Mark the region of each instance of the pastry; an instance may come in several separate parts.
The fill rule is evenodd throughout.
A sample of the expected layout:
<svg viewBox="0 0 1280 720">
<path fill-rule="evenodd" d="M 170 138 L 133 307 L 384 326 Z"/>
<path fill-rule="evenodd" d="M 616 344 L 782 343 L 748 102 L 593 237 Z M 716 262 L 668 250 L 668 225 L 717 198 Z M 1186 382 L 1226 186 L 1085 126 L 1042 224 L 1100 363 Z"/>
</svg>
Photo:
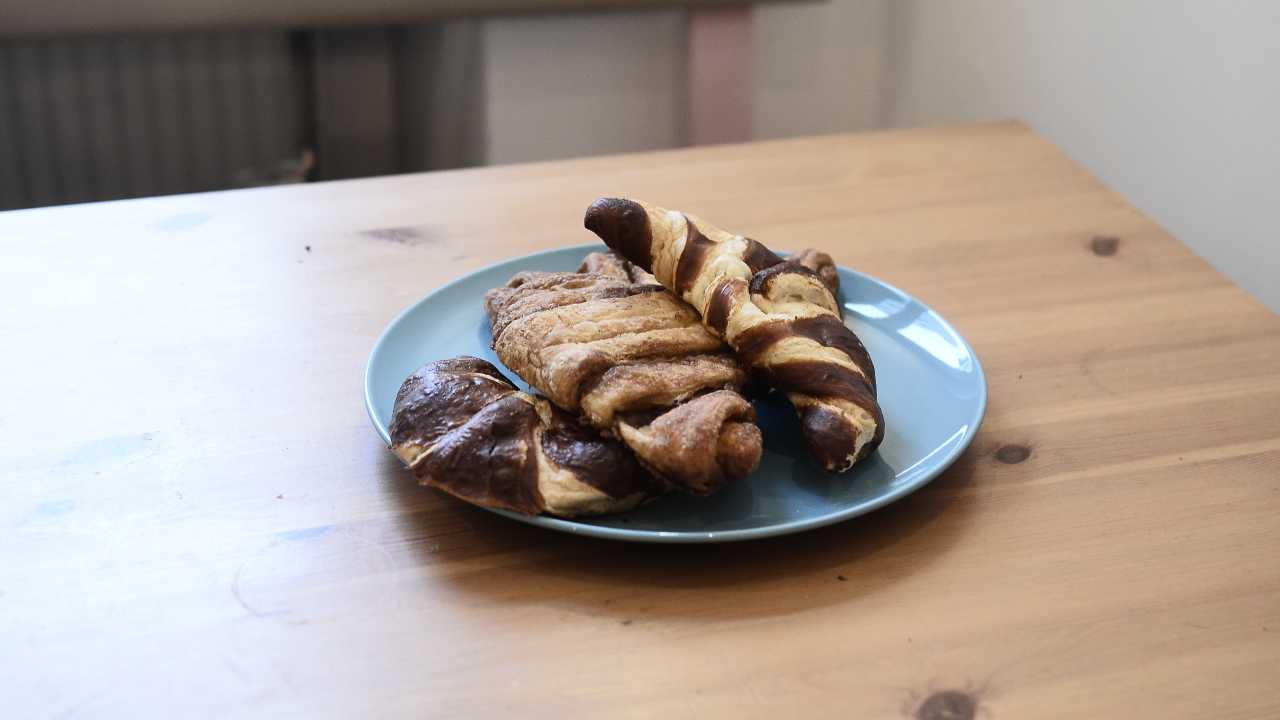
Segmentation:
<svg viewBox="0 0 1280 720">
<path fill-rule="evenodd" d="M 806 248 L 787 258 L 816 273 L 833 296 L 838 298 L 839 292 L 839 278 L 835 263 L 830 255 L 812 248 Z"/>
<path fill-rule="evenodd" d="M 743 365 L 777 388 L 787 392 L 800 417 L 805 441 L 811 452 L 827 471 L 843 472 L 874 450 L 884 437 L 884 419 L 876 397 L 874 366 L 860 340 L 841 320 L 835 295 L 818 270 L 783 260 L 759 242 L 723 231 L 700 218 L 627 199 L 605 198 L 594 202 L 585 215 L 585 226 L 617 252 L 654 275 L 659 282 L 697 310 L 705 324 L 735 350 Z"/>
<path fill-rule="evenodd" d="M 650 273 L 614 252 L 592 252 L 585 256 L 577 272 L 601 275 L 643 285 L 660 286 L 656 278 Z"/>
<path fill-rule="evenodd" d="M 502 362 L 563 410 L 580 415 L 584 423 L 619 437 L 647 468 L 683 490 L 705 495 L 753 471 L 761 456 L 762 440 L 752 407 L 738 391 L 747 376 L 720 339 L 703 327 L 695 311 L 648 278 L 652 276 L 617 258 L 588 257 L 582 273 L 521 272 L 485 296 L 495 351 Z"/>
<path fill-rule="evenodd" d="M 531 514 L 546 513 L 565 516 L 590 515 L 625 511 L 666 492 L 668 485 L 645 470 L 622 444 L 583 427 L 574 418 L 545 400 L 520 391 L 489 362 L 470 356 L 428 363 L 406 379 L 396 396 L 391 427 L 391 449 L 406 463 L 420 483 L 436 487 L 473 504 Z"/>
</svg>

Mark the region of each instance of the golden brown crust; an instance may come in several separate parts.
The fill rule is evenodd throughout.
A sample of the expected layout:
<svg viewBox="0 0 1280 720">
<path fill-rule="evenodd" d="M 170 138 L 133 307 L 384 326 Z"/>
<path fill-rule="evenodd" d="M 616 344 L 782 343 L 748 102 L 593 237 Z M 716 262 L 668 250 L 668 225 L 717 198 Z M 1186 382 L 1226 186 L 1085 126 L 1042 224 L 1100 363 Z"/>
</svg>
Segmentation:
<svg viewBox="0 0 1280 720">
<path fill-rule="evenodd" d="M 652 272 L 659 282 L 697 309 L 707 326 L 726 340 L 746 366 L 789 394 L 798 412 L 809 449 L 828 471 L 844 471 L 874 450 L 883 438 L 884 419 L 876 398 L 874 367 L 861 342 L 840 319 L 835 290 L 838 282 L 832 258 L 810 249 L 785 262 L 756 241 L 720 229 L 702 219 L 632 200 L 610 198 L 598 200 L 588 209 L 584 224 L 627 260 Z"/>
<path fill-rule="evenodd" d="M 491 314 L 495 351 L 502 362 L 559 406 L 571 412 L 579 412 L 583 396 L 603 373 L 618 365 L 644 360 L 679 359 L 695 354 L 721 351 L 723 343 L 701 326 L 694 311 L 664 291 L 622 297 L 606 296 L 592 298 L 601 285 L 591 284 L 594 276 L 565 273 L 552 283 L 525 284 L 515 296 L 529 301 L 512 303 L 521 314 L 517 317 L 499 310 Z M 524 313 L 530 305 L 538 309 Z"/>
<path fill-rule="evenodd" d="M 393 451 L 404 460 L 420 483 L 439 488 L 473 504 L 531 514 L 585 515 L 624 511 L 665 492 L 667 485 L 644 470 L 621 443 L 584 430 L 573 417 L 551 406 L 547 401 L 518 391 L 492 364 L 477 358 L 465 357 L 429 363 L 405 380 L 396 397 L 390 431 Z"/>
<path fill-rule="evenodd" d="M 581 412 L 584 419 L 595 427 L 608 428 L 613 426 L 616 414 L 673 407 L 711 388 L 736 388 L 745 381 L 745 374 L 733 357 L 727 354 L 704 354 L 700 353 L 683 357 L 636 361 L 612 366 L 602 374 L 581 399 Z"/>
<path fill-rule="evenodd" d="M 734 430 L 719 441 L 722 424 L 754 422 L 754 416 L 705 413 L 694 416 L 688 408 L 678 416 L 700 424 L 686 429 L 714 442 L 700 446 L 683 446 L 673 432 L 677 425 L 657 423 L 667 414 L 698 402 L 700 397 L 720 390 L 745 402 L 737 392 L 747 377 L 722 342 L 702 325 L 696 311 L 650 280 L 651 275 L 620 259 L 593 254 L 582 265 L 589 273 L 522 273 L 485 296 L 497 353 L 501 361 L 563 409 L 581 415 L 583 421 L 601 430 L 617 433 L 637 454 L 642 463 L 676 485 L 703 494 L 752 471 L 762 452 L 759 434 Z M 682 463 L 670 463 L 679 447 Z M 732 447 L 718 454 L 717 443 Z M 703 401 L 696 408 L 712 408 Z"/>
<path fill-rule="evenodd" d="M 548 310 L 590 301 L 621 298 L 643 294 L 662 293 L 663 289 L 657 282 L 650 284 L 634 283 L 628 279 L 596 275 L 526 271 L 513 276 L 506 286 L 490 290 L 485 297 L 485 308 L 491 322 L 492 335 L 496 338 L 502 335 L 510 323 Z M 659 302 L 658 307 L 666 303 Z"/>
</svg>

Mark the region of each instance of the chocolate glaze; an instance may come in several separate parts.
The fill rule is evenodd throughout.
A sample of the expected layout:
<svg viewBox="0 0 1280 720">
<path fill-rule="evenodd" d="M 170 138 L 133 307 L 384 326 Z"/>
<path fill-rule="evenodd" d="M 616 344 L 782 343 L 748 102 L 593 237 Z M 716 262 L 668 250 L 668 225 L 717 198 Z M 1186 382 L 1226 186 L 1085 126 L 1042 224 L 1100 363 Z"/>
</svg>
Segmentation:
<svg viewBox="0 0 1280 720">
<path fill-rule="evenodd" d="M 542 447 L 546 455 L 553 463 L 574 473 L 578 479 L 614 498 L 624 498 L 639 492 L 651 492 L 658 480 L 643 469 L 632 453 L 619 443 L 602 440 L 598 433 L 580 425 L 560 412 L 553 414 L 553 422 L 542 434 Z"/>
<path fill-rule="evenodd" d="M 651 231 L 647 213 L 643 206 L 633 201 L 620 198 L 600 198 L 593 203 L 585 213 L 584 226 L 597 235 L 611 248 L 647 271 L 652 271 L 651 242 Z"/>
<path fill-rule="evenodd" d="M 694 286 L 698 276 L 701 272 L 707 255 L 714 246 L 714 242 L 705 237 L 691 220 L 685 215 L 688 230 L 685 244 L 677 263 L 673 290 L 677 296 L 683 298 L 684 294 Z"/>
<path fill-rule="evenodd" d="M 515 386 L 487 361 L 472 357 L 463 357 L 431 363 L 407 378 L 397 393 L 390 432 L 393 445 L 413 442 L 425 445 L 463 423 L 486 405 L 516 390 Z M 492 382 L 476 377 L 470 373 L 487 376 Z"/>
<path fill-rule="evenodd" d="M 874 392 L 865 379 L 855 371 L 829 362 L 804 360 L 792 362 L 761 368 L 761 372 L 766 375 L 774 386 L 787 391 L 799 392 L 819 398 L 832 397 L 849 400 L 876 416 L 879 411 Z"/>
<path fill-rule="evenodd" d="M 816 272 L 798 263 L 789 261 L 778 261 L 780 262 L 755 273 L 750 282 L 750 293 L 768 296 L 771 285 L 777 277 L 787 274 L 796 274 L 815 278 L 821 283 L 821 279 Z"/>
<path fill-rule="evenodd" d="M 803 438 L 810 452 L 823 467 L 842 467 L 855 446 L 856 431 L 848 420 L 832 407 L 824 405 L 811 405 L 799 409 Z"/>
<path fill-rule="evenodd" d="M 762 244 L 747 237 L 747 247 L 743 254 L 743 260 L 753 274 L 783 262 L 783 259 L 775 254 Z"/>
<path fill-rule="evenodd" d="M 391 433 L 393 446 L 417 445 L 431 450 L 417 459 L 412 470 L 419 480 L 477 505 L 504 508 L 531 514 L 545 511 L 546 503 L 538 488 L 539 475 L 537 429 L 543 427 L 542 451 L 550 462 L 572 472 L 577 479 L 617 499 L 639 492 L 658 495 L 666 489 L 664 484 L 648 475 L 620 442 L 600 436 L 577 425 L 576 418 L 551 406 L 544 398 L 532 399 L 519 391 L 491 364 L 478 358 L 464 357 L 430 363 L 417 371 L 401 387 L 394 406 Z M 545 422 L 538 408 L 550 414 Z"/>
<path fill-rule="evenodd" d="M 755 367 L 765 352 L 777 342 L 791 335 L 790 326 L 791 320 L 778 319 L 764 322 L 743 331 L 734 338 L 735 349 L 744 365 L 748 367 Z"/>
<path fill-rule="evenodd" d="M 716 287 L 711 291 L 705 316 L 705 324 L 723 338 L 725 334 L 729 313 L 732 308 L 733 298 L 737 288 L 745 284 L 743 280 L 735 278 L 725 278 L 718 281 Z"/>
<path fill-rule="evenodd" d="M 865 347 L 854 333 L 838 318 L 832 315 L 823 314 L 814 317 L 772 321 L 759 324 L 744 331 L 735 338 L 738 354 L 747 367 L 754 367 L 774 344 L 788 337 L 798 336 L 809 338 L 822 345 L 840 350 L 867 374 L 867 382 L 874 395 L 876 387 L 874 367 Z"/>
<path fill-rule="evenodd" d="M 443 436 L 414 469 L 416 475 L 464 500 L 489 507 L 502 507 L 528 514 L 537 514 L 546 507 L 537 487 L 537 464 L 533 433 L 538 421 L 537 411 L 529 404 L 513 393 L 488 405 L 470 418 L 467 424 Z"/>
<path fill-rule="evenodd" d="M 831 397 L 845 399 L 859 406 L 873 416 L 877 426 L 876 435 L 869 444 L 873 450 L 883 438 L 884 424 L 882 412 L 876 399 L 874 390 L 861 375 L 852 370 L 829 362 L 813 361 L 799 361 L 759 369 L 760 374 L 772 385 L 785 391 L 798 392 L 819 398 Z"/>
<path fill-rule="evenodd" d="M 855 365 L 864 371 L 873 394 L 877 389 L 874 365 L 865 347 L 856 334 L 845 325 L 842 320 L 834 316 L 824 314 L 813 317 L 794 320 L 791 324 L 791 329 L 795 334 L 809 338 L 825 346 L 837 349 L 845 353 Z"/>
</svg>

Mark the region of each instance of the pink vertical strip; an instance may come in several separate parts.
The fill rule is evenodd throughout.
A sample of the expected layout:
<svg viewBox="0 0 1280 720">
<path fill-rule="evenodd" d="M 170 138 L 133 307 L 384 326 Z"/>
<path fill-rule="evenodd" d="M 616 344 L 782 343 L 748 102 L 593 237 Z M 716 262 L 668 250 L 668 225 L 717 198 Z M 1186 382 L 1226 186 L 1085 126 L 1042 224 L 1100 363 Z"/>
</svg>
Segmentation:
<svg viewBox="0 0 1280 720">
<path fill-rule="evenodd" d="M 745 5 L 739 7 L 693 10 L 688 14 L 688 91 L 687 114 L 688 141 L 692 145 L 747 141 L 752 137 L 752 63 L 753 27 L 751 6 Z"/>
</svg>

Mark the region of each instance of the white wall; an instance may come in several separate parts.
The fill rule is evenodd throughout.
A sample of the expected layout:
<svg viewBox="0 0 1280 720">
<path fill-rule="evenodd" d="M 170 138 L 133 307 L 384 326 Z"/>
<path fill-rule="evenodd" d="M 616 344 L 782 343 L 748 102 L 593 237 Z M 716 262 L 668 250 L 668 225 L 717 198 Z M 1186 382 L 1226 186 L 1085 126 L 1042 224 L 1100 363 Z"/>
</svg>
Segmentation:
<svg viewBox="0 0 1280 720">
<path fill-rule="evenodd" d="M 1280 305 L 1280 99 L 1280 1 L 1081 0 L 1070 2 L 1014 0 L 834 0 L 756 6 L 753 134 L 762 138 L 896 126 L 932 125 L 1016 116 L 1027 121 L 1170 231 L 1273 308 Z M 486 20 L 487 161 L 496 163 L 678 146 L 684 142 L 683 114 L 685 45 L 682 12 L 667 11 L 609 15 Z"/>
<path fill-rule="evenodd" d="M 764 4 L 755 8 L 755 49 L 754 136 L 760 139 L 877 128 L 879 120 L 879 95 L 885 60 L 884 29 L 889 17 L 888 7 L 897 0 L 836 0 L 829 2 Z"/>
<path fill-rule="evenodd" d="M 685 13 L 679 10 L 485 19 L 484 25 L 489 163 L 504 163 L 681 146 L 685 142 L 686 48 Z M 874 127 L 878 111 L 875 91 L 880 75 L 881 38 L 887 0 L 762 4 L 754 10 L 754 45 L 753 122 L 755 138 L 769 138 Z"/>
<path fill-rule="evenodd" d="M 685 42 L 683 12 L 677 11 L 636 12 L 504 18 L 485 20 L 485 61 L 488 80 L 485 99 L 488 126 L 488 161 L 494 164 L 672 147 L 684 142 L 683 121 Z"/>
<path fill-rule="evenodd" d="M 1176 2 L 1149 0 L 1089 0 L 1066 3 L 1013 0 L 908 1 L 896 4 L 886 30 L 890 61 L 884 111 L 885 122 L 899 126 L 929 125 L 1001 117 L 1021 117 L 1272 308 L 1280 310 L 1280 1 Z"/>
</svg>

